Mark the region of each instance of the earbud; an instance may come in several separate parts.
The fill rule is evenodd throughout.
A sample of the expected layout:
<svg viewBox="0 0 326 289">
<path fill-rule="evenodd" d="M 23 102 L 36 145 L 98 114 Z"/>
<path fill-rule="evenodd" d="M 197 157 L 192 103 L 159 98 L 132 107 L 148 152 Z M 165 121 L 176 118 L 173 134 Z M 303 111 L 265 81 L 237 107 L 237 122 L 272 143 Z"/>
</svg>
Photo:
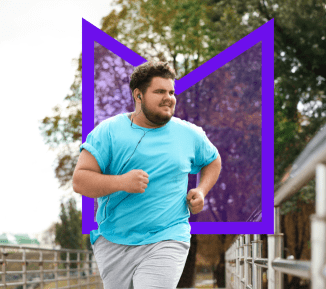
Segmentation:
<svg viewBox="0 0 326 289">
<path fill-rule="evenodd" d="M 141 95 L 139 93 L 138 97 L 141 101 L 141 96 L 140 98 Z"/>
</svg>

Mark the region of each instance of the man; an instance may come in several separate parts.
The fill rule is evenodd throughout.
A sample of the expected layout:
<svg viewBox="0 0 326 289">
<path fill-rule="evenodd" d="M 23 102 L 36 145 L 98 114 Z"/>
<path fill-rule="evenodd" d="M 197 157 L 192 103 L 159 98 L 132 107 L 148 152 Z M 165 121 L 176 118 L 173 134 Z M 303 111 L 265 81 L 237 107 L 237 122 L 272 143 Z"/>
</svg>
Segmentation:
<svg viewBox="0 0 326 289">
<path fill-rule="evenodd" d="M 105 288 L 131 289 L 162 288 L 176 288 L 184 267 L 190 244 L 189 208 L 194 215 L 203 209 L 205 196 L 218 179 L 221 167 L 221 160 L 217 150 L 208 139 L 202 129 L 188 122 L 173 117 L 176 103 L 174 92 L 175 72 L 165 63 L 148 62 L 137 67 L 131 77 L 130 86 L 135 104 L 135 111 L 130 114 L 121 114 L 103 121 L 87 136 L 87 140 L 80 148 L 81 152 L 73 177 L 73 185 L 75 192 L 93 198 L 98 198 L 99 205 L 96 217 L 98 229 L 91 232 L 91 241 L 96 259 Z M 196 174 L 201 170 L 201 179 L 198 187 L 190 190 L 187 195 L 188 173 Z"/>
</svg>

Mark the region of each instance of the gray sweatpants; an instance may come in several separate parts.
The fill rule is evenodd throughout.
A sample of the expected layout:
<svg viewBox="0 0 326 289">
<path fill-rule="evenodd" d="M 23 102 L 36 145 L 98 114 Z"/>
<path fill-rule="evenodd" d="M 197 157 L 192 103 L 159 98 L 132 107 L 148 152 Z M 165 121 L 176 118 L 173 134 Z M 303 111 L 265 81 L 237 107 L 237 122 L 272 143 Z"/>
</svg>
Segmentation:
<svg viewBox="0 0 326 289">
<path fill-rule="evenodd" d="M 182 274 L 189 250 L 191 244 L 184 242 L 170 240 L 158 242 L 153 244 L 133 246 L 116 244 L 111 242 L 100 236 L 92 247 L 95 257 L 105 289 L 150 289 L 154 288 L 175 289 Z"/>
</svg>

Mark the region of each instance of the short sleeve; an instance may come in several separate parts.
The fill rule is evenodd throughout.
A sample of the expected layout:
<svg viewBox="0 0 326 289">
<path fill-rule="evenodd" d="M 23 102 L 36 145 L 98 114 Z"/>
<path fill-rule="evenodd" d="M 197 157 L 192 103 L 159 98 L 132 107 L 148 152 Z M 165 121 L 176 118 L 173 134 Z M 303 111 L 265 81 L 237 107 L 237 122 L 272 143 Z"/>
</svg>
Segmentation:
<svg viewBox="0 0 326 289">
<path fill-rule="evenodd" d="M 106 167 L 111 163 L 111 143 L 109 127 L 109 123 L 104 121 L 92 130 L 88 135 L 85 142 L 80 146 L 80 153 L 84 148 L 88 151 L 94 156 L 98 163 L 101 170 L 104 174 Z"/>
<path fill-rule="evenodd" d="M 217 149 L 210 141 L 206 135 L 205 131 L 200 127 L 196 127 L 195 140 L 195 157 L 191 165 L 191 170 L 190 174 L 195 174 L 199 173 L 201 169 L 209 164 L 213 161 L 218 157 L 219 153 Z"/>
</svg>

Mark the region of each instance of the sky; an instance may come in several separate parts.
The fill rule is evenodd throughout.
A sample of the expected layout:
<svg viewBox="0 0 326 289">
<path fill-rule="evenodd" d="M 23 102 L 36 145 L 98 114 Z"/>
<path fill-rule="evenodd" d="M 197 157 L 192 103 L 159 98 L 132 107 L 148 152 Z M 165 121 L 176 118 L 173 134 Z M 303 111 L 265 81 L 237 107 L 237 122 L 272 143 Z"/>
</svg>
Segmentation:
<svg viewBox="0 0 326 289">
<path fill-rule="evenodd" d="M 75 196 L 78 203 L 78 208 L 81 209 L 81 196 L 69 191 L 59 189 L 59 184 L 55 177 L 54 169 L 55 151 L 51 151 L 44 141 L 39 129 L 40 121 L 46 116 L 52 116 L 52 107 L 63 104 L 64 97 L 70 93 L 70 87 L 73 82 L 77 66 L 74 60 L 78 58 L 82 48 L 82 17 L 100 29 L 101 18 L 109 14 L 113 7 L 110 0 L 98 0 L 94 1 L 82 0 L 32 0 L 28 1 L 16 0 L 0 0 L 0 91 L 1 101 L 0 110 L 1 140 L 0 145 L 1 153 L 0 216 L 0 233 L 27 233 L 34 237 L 50 227 L 52 223 L 59 221 L 60 207 L 60 201 L 70 193 Z"/>
</svg>

